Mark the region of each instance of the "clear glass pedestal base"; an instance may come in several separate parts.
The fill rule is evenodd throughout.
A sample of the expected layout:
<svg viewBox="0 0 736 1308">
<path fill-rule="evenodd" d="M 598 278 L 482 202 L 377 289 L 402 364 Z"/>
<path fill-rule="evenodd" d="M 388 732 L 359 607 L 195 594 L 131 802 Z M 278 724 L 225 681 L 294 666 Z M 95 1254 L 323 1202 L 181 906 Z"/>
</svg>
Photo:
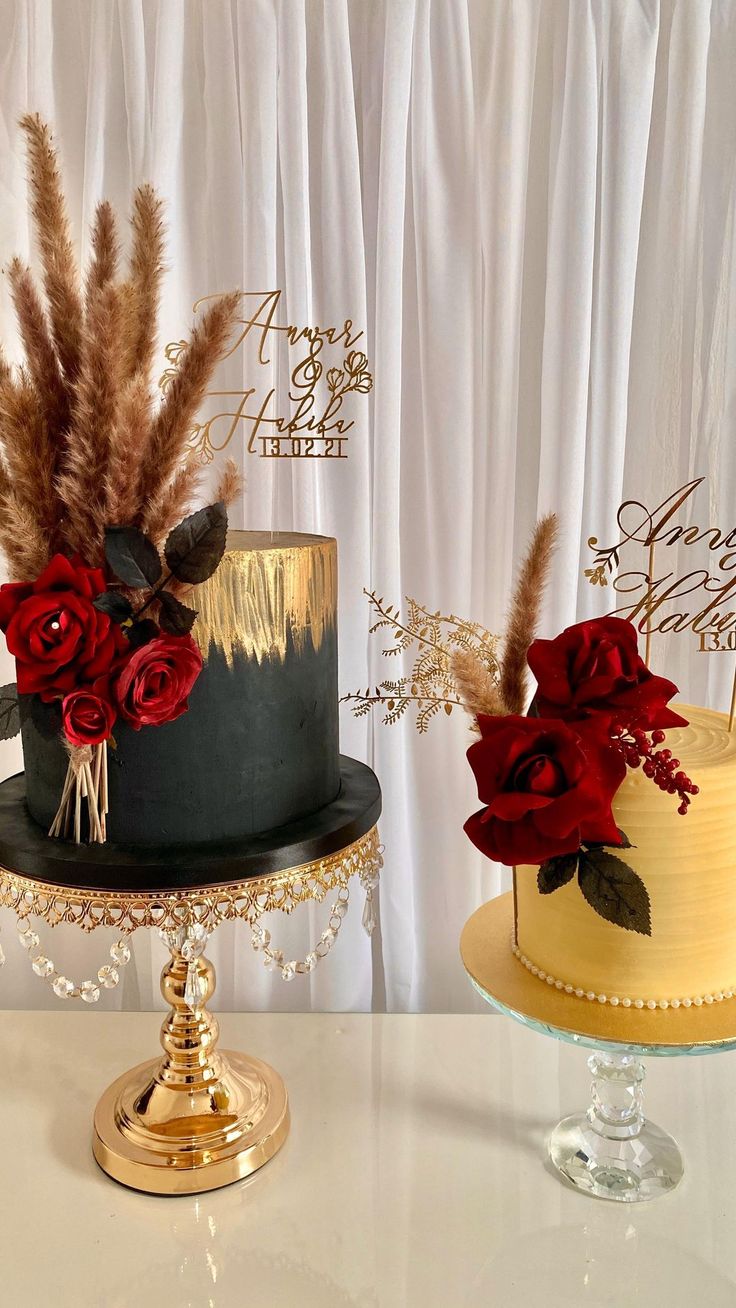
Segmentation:
<svg viewBox="0 0 736 1308">
<path fill-rule="evenodd" d="M 593 1077 L 591 1104 L 587 1112 L 566 1118 L 555 1128 L 548 1144 L 551 1162 L 575 1187 L 599 1198 L 623 1202 L 635 1202 L 653 1199 L 673 1189 L 683 1176 L 683 1160 L 676 1142 L 667 1132 L 645 1120 L 642 1109 L 645 1070 L 639 1058 L 632 1054 L 594 1052 L 587 1061 Z"/>
</svg>

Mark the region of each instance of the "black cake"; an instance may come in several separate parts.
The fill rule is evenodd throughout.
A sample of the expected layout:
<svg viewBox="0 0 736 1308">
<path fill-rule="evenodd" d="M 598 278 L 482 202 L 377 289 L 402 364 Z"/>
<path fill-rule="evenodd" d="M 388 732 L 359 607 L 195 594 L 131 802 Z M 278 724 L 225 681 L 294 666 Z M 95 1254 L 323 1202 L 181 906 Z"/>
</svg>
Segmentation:
<svg viewBox="0 0 736 1308">
<path fill-rule="evenodd" d="M 337 551 L 335 539 L 315 535 L 236 531 L 229 533 L 225 555 L 215 574 L 186 599 L 199 612 L 193 631 L 206 663 L 191 693 L 188 712 L 171 723 L 135 731 L 121 720 L 114 727 L 115 747 L 109 750 L 109 838 L 114 842 L 136 846 L 202 844 L 243 838 L 297 821 L 332 803 L 340 791 L 337 664 Z M 32 817 L 47 830 L 56 813 L 69 759 L 60 740 L 24 711 L 22 729 L 27 802 Z"/>
</svg>

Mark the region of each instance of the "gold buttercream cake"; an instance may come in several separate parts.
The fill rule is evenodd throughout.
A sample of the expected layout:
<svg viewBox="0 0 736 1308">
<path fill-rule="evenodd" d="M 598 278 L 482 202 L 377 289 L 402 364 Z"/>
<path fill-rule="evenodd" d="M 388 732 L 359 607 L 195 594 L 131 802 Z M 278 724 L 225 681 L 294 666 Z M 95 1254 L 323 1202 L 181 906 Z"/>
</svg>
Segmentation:
<svg viewBox="0 0 736 1308">
<path fill-rule="evenodd" d="M 537 885 L 538 866 L 519 866 L 515 871 L 516 953 L 525 966 L 543 981 L 585 999 L 630 1007 L 679 1007 L 724 1001 L 736 996 L 736 732 L 729 732 L 727 715 L 697 707 L 678 708 L 690 725 L 667 731 L 667 744 L 700 791 L 685 818 L 679 815 L 669 794 L 661 792 L 639 769 L 628 772 L 612 804 L 616 821 L 632 843 L 624 857 L 646 885 L 651 905 L 651 937 L 619 928 L 592 911 L 574 879 L 551 894 L 540 894 Z"/>
</svg>

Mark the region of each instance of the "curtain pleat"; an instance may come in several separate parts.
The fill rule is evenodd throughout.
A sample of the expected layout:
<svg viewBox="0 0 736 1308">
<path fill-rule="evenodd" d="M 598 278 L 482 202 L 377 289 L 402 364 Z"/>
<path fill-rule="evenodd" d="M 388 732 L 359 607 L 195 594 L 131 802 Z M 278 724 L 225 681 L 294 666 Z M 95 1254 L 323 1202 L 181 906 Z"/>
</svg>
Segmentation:
<svg viewBox="0 0 736 1308">
<path fill-rule="evenodd" d="M 322 326 L 352 319 L 376 382 L 370 395 L 357 397 L 346 461 L 269 459 L 247 454 L 240 430 L 230 445 L 248 478 L 235 525 L 334 534 L 340 552 L 340 685 L 345 693 L 399 674 L 369 631 L 368 589 L 398 606 L 408 594 L 429 608 L 501 628 L 515 567 L 538 513 L 557 509 L 563 537 L 543 620 L 547 631 L 613 606 L 611 595 L 585 583 L 589 536 L 610 537 L 624 496 L 654 506 L 681 482 L 706 477 L 691 520 L 729 527 L 736 500 L 734 198 L 736 167 L 736 7 L 728 0 L 559 0 L 187 0 L 0 0 L 0 260 L 31 253 L 18 115 L 36 108 L 53 122 L 62 148 L 74 235 L 84 259 L 95 205 L 104 195 L 126 214 L 133 186 L 152 179 L 167 200 L 170 266 L 163 293 L 161 344 L 186 335 L 197 298 L 233 287 L 254 292 L 282 291 L 278 322 Z M 408 716 L 392 728 L 342 708 L 342 749 L 373 764 L 383 782 L 386 859 L 378 929 L 370 942 L 360 928 L 359 892 L 328 962 L 290 986 L 260 967 L 241 923 L 220 929 L 212 942 L 220 1008 L 470 1010 L 477 1004 L 456 956 L 460 928 L 473 907 L 508 885 L 508 872 L 483 861 L 462 835 L 462 822 L 478 804 L 464 754 L 470 739 L 463 714 L 443 715 L 421 736 Z M 700 655 L 690 637 L 655 637 L 654 666 L 677 680 L 693 701 L 727 708 L 733 659 Z M 131 1008 L 156 1005 L 164 948 L 154 934 L 139 933 L 123 985 L 104 1002 Z M 8 964 L 0 976 L 0 1000 L 7 1006 L 43 1006 L 54 1002 L 12 940 L 12 920 L 2 914 Z M 109 939 L 40 927 L 45 948 L 79 980 L 103 963 Z M 329 902 L 268 924 L 290 957 L 308 952 L 325 927 Z M 286 412 L 293 354 L 279 338 L 257 380 Z M 7 287 L 0 278 L 0 338 L 20 357 Z M 252 385 L 236 352 L 217 375 L 222 390 Z M 17 741 L 0 745 L 0 763 L 7 775 L 21 765 Z M 688 572 L 687 546 L 657 565 Z M 0 675 L 12 679 L 12 661 L 4 654 Z"/>
</svg>

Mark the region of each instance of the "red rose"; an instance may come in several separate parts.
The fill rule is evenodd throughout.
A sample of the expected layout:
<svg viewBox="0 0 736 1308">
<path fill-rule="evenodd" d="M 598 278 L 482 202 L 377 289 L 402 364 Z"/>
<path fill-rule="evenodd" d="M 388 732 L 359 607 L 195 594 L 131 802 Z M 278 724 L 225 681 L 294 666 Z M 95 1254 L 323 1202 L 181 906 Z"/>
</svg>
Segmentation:
<svg viewBox="0 0 736 1308">
<path fill-rule="evenodd" d="M 116 717 L 116 709 L 101 692 L 100 682 L 92 689 L 82 689 L 75 691 L 64 697 L 62 704 L 62 715 L 64 735 L 71 744 L 77 746 L 86 746 L 100 744 L 109 737 Z"/>
<path fill-rule="evenodd" d="M 37 693 L 47 702 L 107 673 L 127 645 L 121 630 L 108 616 L 94 608 L 92 600 L 106 588 L 103 573 L 57 553 L 34 583 L 11 583 L 0 586 L 0 628 L 5 632 L 8 649 L 16 658 L 18 691 L 22 694 Z"/>
<path fill-rule="evenodd" d="M 609 723 L 616 721 L 623 725 L 649 729 L 687 725 L 686 720 L 666 706 L 678 690 L 671 681 L 651 673 L 638 653 L 637 632 L 631 623 L 621 618 L 607 617 L 570 626 L 553 640 L 535 640 L 529 648 L 528 663 L 537 680 L 536 706 L 542 716 L 576 720 L 595 714 L 605 714 Z"/>
<path fill-rule="evenodd" d="M 187 710 L 189 693 L 201 670 L 203 661 L 198 647 L 190 636 L 161 635 L 135 650 L 122 669 L 116 685 L 116 700 L 122 717 L 136 730 L 146 725 L 160 725 L 174 720 Z"/>
<path fill-rule="evenodd" d="M 557 855 L 574 852 L 587 840 L 618 846 L 620 839 L 611 809 L 612 800 L 627 771 L 621 753 L 584 724 L 575 730 L 562 721 L 518 716 L 478 717 L 482 738 L 471 746 L 467 754 L 478 785 L 478 795 L 486 807 L 468 819 L 464 829 L 473 842 L 486 856 L 509 866 L 522 863 L 541 863 Z"/>
</svg>

